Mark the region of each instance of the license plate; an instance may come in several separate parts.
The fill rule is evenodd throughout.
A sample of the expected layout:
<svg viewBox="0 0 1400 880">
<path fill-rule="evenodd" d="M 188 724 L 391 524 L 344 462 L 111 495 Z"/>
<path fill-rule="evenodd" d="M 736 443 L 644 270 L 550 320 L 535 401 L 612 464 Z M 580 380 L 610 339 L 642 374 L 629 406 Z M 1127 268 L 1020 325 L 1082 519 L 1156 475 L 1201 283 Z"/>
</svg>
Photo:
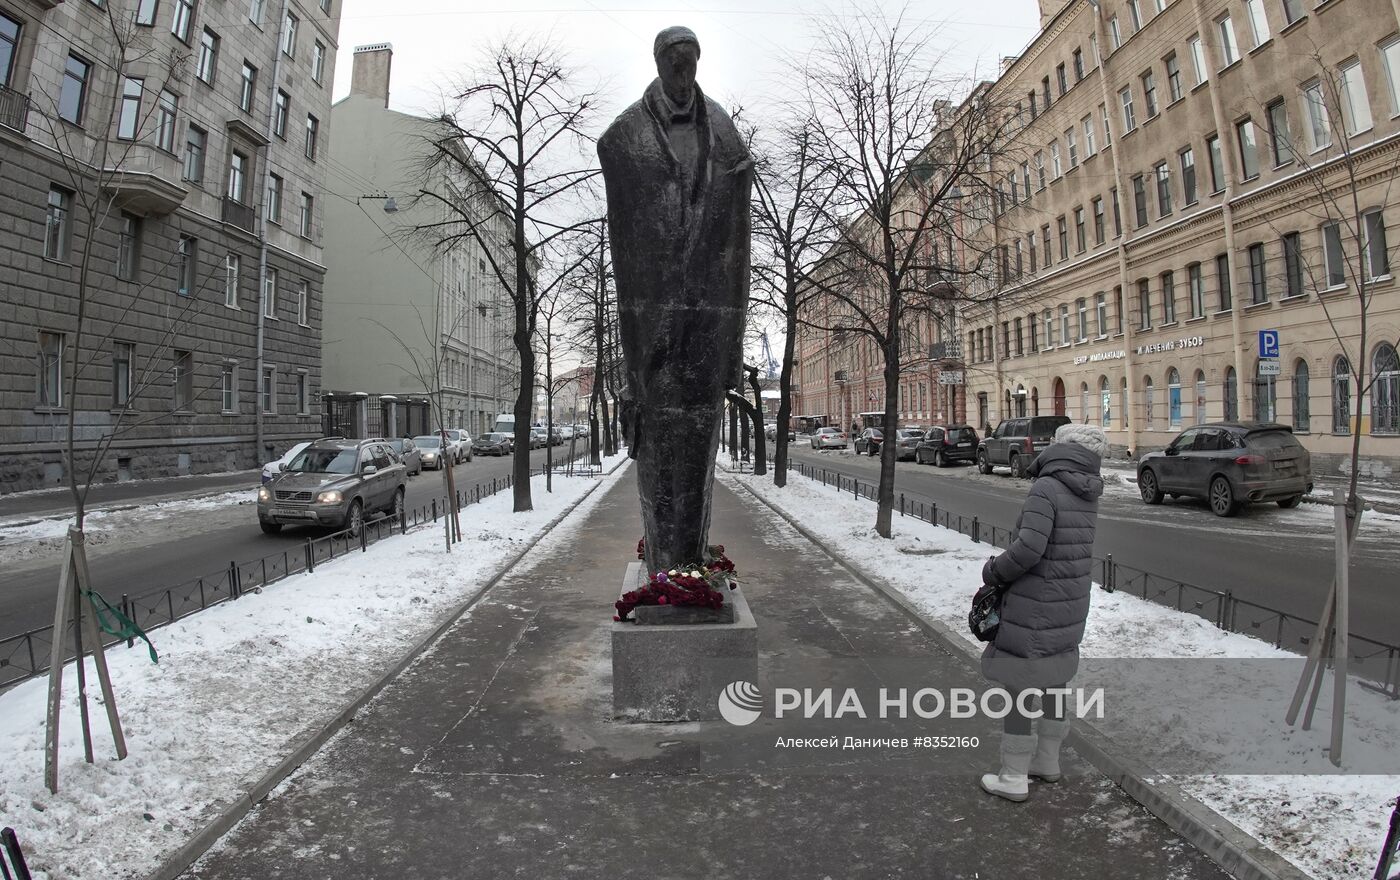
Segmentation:
<svg viewBox="0 0 1400 880">
<path fill-rule="evenodd" d="M 312 515 L 310 511 L 286 508 L 274 508 L 272 512 L 274 517 L 293 518 L 306 518 Z"/>
<path fill-rule="evenodd" d="M 970 448 L 971 444 L 970 442 L 963 442 L 957 444 L 958 448 Z"/>
</svg>

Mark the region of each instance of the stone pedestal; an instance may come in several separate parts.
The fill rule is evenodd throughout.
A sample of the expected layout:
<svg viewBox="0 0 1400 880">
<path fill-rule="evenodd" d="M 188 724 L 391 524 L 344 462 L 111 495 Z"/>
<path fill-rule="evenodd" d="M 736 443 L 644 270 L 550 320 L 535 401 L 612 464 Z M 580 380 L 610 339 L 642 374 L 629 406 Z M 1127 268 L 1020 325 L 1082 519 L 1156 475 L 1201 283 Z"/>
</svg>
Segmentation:
<svg viewBox="0 0 1400 880">
<path fill-rule="evenodd" d="M 725 605 L 732 607 L 733 621 L 716 623 L 655 623 L 613 622 L 612 627 L 613 716 L 629 721 L 664 722 L 720 720 L 718 700 L 724 688 L 735 680 L 757 684 L 757 625 L 741 589 L 725 592 Z M 629 565 L 621 593 L 638 588 L 645 580 L 641 561 Z"/>
</svg>

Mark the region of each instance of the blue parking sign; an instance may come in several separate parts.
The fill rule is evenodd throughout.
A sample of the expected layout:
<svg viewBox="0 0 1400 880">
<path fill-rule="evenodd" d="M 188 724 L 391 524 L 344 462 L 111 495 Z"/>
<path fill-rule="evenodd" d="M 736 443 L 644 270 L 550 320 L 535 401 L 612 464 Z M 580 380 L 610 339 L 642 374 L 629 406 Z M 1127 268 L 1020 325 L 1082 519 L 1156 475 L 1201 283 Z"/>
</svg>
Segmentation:
<svg viewBox="0 0 1400 880">
<path fill-rule="evenodd" d="M 1258 356 L 1262 358 L 1275 358 L 1279 357 L 1279 333 L 1276 329 L 1259 330 L 1259 335 Z"/>
</svg>

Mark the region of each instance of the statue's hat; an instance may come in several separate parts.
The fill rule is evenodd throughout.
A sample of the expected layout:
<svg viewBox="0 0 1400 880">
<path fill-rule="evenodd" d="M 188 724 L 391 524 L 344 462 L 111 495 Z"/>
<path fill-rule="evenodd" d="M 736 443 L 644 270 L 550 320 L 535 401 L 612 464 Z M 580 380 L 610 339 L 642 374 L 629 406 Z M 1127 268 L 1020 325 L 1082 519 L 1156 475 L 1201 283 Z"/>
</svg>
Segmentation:
<svg viewBox="0 0 1400 880">
<path fill-rule="evenodd" d="M 655 39 L 653 53 L 655 57 L 659 56 L 663 50 L 671 45 L 682 42 L 693 42 L 699 48 L 698 38 L 692 30 L 683 26 L 673 26 L 660 31 Z"/>
</svg>

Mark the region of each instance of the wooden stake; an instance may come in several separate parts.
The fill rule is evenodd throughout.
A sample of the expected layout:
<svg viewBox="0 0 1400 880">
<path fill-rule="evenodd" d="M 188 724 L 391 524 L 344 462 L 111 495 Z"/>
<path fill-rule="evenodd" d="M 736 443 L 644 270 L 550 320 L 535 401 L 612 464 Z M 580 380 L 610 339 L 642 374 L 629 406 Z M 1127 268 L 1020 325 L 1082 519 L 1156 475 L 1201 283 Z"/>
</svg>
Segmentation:
<svg viewBox="0 0 1400 880">
<path fill-rule="evenodd" d="M 1332 727 L 1331 731 L 1330 758 L 1334 766 L 1340 766 L 1341 762 L 1345 716 L 1348 659 L 1349 593 L 1349 549 L 1347 511 L 1344 492 L 1340 489 L 1334 489 L 1334 501 L 1336 514 L 1337 550 L 1337 564 L 1335 602 L 1335 618 L 1333 647 L 1334 657 L 1334 682 Z"/>
<path fill-rule="evenodd" d="M 1285 718 L 1287 724 L 1291 726 L 1295 724 L 1304 699 L 1315 676 L 1320 677 L 1326 643 L 1330 640 L 1336 585 L 1335 580 L 1329 589 L 1318 625 L 1309 649 L 1303 672 L 1295 689 L 1295 693 Z M 1313 687 L 1312 702 L 1316 701 L 1316 687 Z M 1305 721 L 1305 730 L 1309 725 Z"/>
<path fill-rule="evenodd" d="M 85 592 L 91 588 L 91 581 L 86 558 L 84 536 L 78 532 L 74 552 L 76 580 L 79 587 L 78 604 L 84 613 L 85 629 L 95 663 L 102 695 L 118 760 L 124 759 L 128 752 L 105 657 L 105 651 L 96 617 L 96 611 L 87 600 Z"/>
<path fill-rule="evenodd" d="M 61 568 L 56 603 L 51 649 L 46 730 L 45 763 L 45 785 L 51 793 L 58 793 L 58 741 L 65 646 L 73 592 L 72 585 L 72 529 L 70 529 Z"/>
</svg>

